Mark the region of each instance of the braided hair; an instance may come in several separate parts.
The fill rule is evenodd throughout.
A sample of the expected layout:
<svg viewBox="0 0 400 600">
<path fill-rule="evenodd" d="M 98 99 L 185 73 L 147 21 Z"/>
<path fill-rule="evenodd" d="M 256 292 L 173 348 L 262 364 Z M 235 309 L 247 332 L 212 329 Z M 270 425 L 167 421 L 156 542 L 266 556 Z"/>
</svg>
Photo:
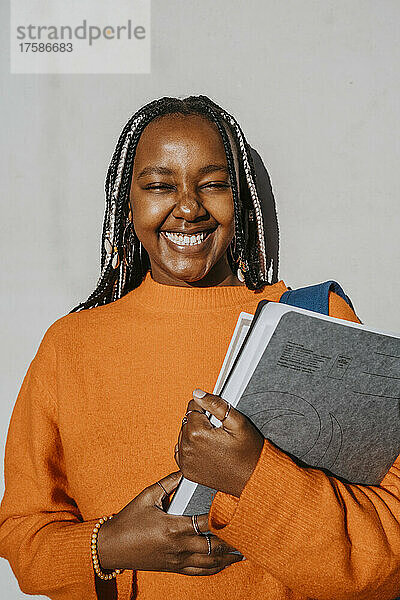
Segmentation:
<svg viewBox="0 0 400 600">
<path fill-rule="evenodd" d="M 235 274 L 239 262 L 246 286 L 254 291 L 269 283 L 269 272 L 272 267 L 272 259 L 266 256 L 263 219 L 255 181 L 255 171 L 249 145 L 237 121 L 223 109 L 204 95 L 183 98 L 165 97 L 153 101 L 140 108 L 127 122 L 120 135 L 108 168 L 105 184 L 106 204 L 102 236 L 101 259 L 101 272 L 95 289 L 86 300 L 74 308 L 71 312 L 107 304 L 119 298 L 140 285 L 150 267 L 150 259 L 135 232 L 130 219 L 130 205 L 129 201 L 134 159 L 139 139 L 146 126 L 153 120 L 170 114 L 197 115 L 203 116 L 216 125 L 221 136 L 227 159 L 229 177 L 233 196 L 235 233 L 227 254 L 230 267 Z M 235 145 L 239 165 L 237 178 L 230 137 Z"/>
</svg>

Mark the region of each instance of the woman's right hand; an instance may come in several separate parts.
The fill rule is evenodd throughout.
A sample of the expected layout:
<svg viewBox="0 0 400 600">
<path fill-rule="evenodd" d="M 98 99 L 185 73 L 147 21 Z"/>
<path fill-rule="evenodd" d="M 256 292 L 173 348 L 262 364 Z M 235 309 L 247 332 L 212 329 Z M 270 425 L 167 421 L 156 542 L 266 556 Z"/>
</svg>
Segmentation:
<svg viewBox="0 0 400 600">
<path fill-rule="evenodd" d="M 97 547 L 100 566 L 106 570 L 120 569 L 162 571 L 191 575 L 211 575 L 217 573 L 234 562 L 242 560 L 242 555 L 231 553 L 236 550 L 214 535 L 209 534 L 212 550 L 208 556 L 208 545 L 205 536 L 196 534 L 193 527 L 191 517 L 170 515 L 165 512 L 162 504 L 165 494 L 157 482 L 146 488 L 110 520 L 106 521 L 99 530 Z M 159 481 L 168 494 L 176 488 L 183 473 L 177 470 Z M 208 514 L 201 514 L 197 519 L 200 532 L 208 531 Z"/>
</svg>

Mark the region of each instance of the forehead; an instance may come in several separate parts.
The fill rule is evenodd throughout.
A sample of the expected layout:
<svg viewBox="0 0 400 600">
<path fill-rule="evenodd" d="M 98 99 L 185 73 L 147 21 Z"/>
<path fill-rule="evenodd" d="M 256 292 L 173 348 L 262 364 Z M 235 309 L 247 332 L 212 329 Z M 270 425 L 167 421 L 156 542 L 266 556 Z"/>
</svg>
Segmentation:
<svg viewBox="0 0 400 600">
<path fill-rule="evenodd" d="M 144 130 L 139 140 L 136 152 L 135 163 L 148 162 L 190 160 L 196 162 L 202 162 L 206 160 L 218 160 L 226 163 L 226 157 L 223 142 L 217 127 L 214 123 L 199 115 L 187 115 L 175 114 L 161 117 L 151 122 Z"/>
</svg>

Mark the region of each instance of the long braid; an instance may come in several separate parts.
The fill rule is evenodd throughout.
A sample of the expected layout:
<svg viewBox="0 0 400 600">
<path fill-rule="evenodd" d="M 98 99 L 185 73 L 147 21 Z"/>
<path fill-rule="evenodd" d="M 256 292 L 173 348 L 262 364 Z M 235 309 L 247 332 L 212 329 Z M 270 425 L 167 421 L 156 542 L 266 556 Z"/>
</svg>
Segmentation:
<svg viewBox="0 0 400 600">
<path fill-rule="evenodd" d="M 101 272 L 95 289 L 88 299 L 74 308 L 72 312 L 109 303 L 119 298 L 140 285 L 150 266 L 149 258 L 129 221 L 129 198 L 132 179 L 133 166 L 137 145 L 145 127 L 153 120 L 169 114 L 197 114 L 206 118 L 215 124 L 221 136 L 226 154 L 234 207 L 235 235 L 228 261 L 233 271 L 237 260 L 242 259 L 248 267 L 244 274 L 247 287 L 257 289 L 268 283 L 268 267 L 271 261 L 266 257 L 261 208 L 256 189 L 254 167 L 249 146 L 240 127 L 234 118 L 206 96 L 191 96 L 184 99 L 165 97 L 153 101 L 139 109 L 127 122 L 119 137 L 108 168 L 105 183 L 106 206 L 103 225 L 101 255 Z M 236 147 L 239 165 L 239 182 L 237 180 L 232 147 L 225 126 L 229 130 Z M 126 251 L 125 233 L 129 228 L 130 234 L 129 254 L 132 259 L 128 262 L 124 259 Z M 249 210 L 255 211 L 255 221 L 250 221 Z"/>
<path fill-rule="evenodd" d="M 250 263 L 254 264 L 257 260 L 255 253 L 258 251 L 264 281 L 268 281 L 266 253 L 265 250 L 265 238 L 262 214 L 261 205 L 258 196 L 255 181 L 255 172 L 249 146 L 238 123 L 229 115 L 224 115 L 230 122 L 234 129 L 235 134 L 241 153 L 243 166 L 248 188 L 250 192 L 251 199 L 255 212 L 255 221 L 257 229 L 257 245 L 250 245 Z"/>
<path fill-rule="evenodd" d="M 211 110 L 210 111 L 214 121 L 217 126 L 223 142 L 228 165 L 228 171 L 231 184 L 234 207 L 235 235 L 235 247 L 237 255 L 244 257 L 246 256 L 246 236 L 244 222 L 244 207 L 239 193 L 232 149 L 225 129 L 223 126 L 221 117 Z M 258 283 L 257 279 L 254 275 L 252 266 L 248 260 L 249 268 L 245 275 L 246 283 L 250 289 L 255 289 Z"/>
<path fill-rule="evenodd" d="M 256 215 L 255 223 L 257 236 L 254 244 L 249 244 L 249 266 L 254 268 L 259 261 L 254 254 L 258 250 L 263 273 L 264 282 L 268 283 L 268 269 L 270 262 L 266 255 L 265 246 L 265 235 L 262 216 L 261 205 L 258 197 L 255 180 L 256 180 L 254 166 L 249 145 L 246 140 L 242 130 L 234 117 L 222 109 L 210 99 L 205 96 L 200 97 L 215 109 L 219 111 L 224 120 L 228 123 L 233 134 L 238 149 L 240 149 L 242 160 L 238 163 L 244 167 L 244 174 L 246 178 L 251 199 L 251 205 L 253 205 Z M 259 276 L 255 275 L 257 281 L 256 288 L 260 287 Z"/>
</svg>

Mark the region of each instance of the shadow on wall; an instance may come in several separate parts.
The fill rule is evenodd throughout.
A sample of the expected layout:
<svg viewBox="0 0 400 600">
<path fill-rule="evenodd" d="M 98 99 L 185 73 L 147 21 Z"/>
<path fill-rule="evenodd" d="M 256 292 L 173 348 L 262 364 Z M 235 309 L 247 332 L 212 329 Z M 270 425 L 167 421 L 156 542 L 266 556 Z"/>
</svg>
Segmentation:
<svg viewBox="0 0 400 600">
<path fill-rule="evenodd" d="M 251 153 L 255 169 L 257 191 L 260 199 L 262 210 L 265 236 L 266 252 L 268 259 L 268 271 L 270 274 L 270 282 L 275 284 L 278 280 L 279 258 L 279 229 L 277 217 L 276 206 L 269 175 L 261 157 L 255 149 L 251 148 Z"/>
</svg>

